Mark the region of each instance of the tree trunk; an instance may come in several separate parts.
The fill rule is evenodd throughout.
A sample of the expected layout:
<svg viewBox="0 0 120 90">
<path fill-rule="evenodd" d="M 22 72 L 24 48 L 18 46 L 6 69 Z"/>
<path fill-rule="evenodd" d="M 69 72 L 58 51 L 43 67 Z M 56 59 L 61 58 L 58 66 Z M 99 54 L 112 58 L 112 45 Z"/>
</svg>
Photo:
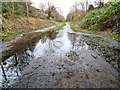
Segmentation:
<svg viewBox="0 0 120 90">
<path fill-rule="evenodd" d="M 86 11 L 87 13 L 88 4 L 88 0 L 86 2 Z"/>
<path fill-rule="evenodd" d="M 29 17 L 29 13 L 28 2 L 26 2 L 27 13 L 27 17 Z"/>
<path fill-rule="evenodd" d="M 12 2 L 12 14 L 14 14 L 14 2 Z"/>
<path fill-rule="evenodd" d="M 52 10 L 51 9 L 49 6 L 48 13 L 48 19 L 50 19 Z"/>
</svg>

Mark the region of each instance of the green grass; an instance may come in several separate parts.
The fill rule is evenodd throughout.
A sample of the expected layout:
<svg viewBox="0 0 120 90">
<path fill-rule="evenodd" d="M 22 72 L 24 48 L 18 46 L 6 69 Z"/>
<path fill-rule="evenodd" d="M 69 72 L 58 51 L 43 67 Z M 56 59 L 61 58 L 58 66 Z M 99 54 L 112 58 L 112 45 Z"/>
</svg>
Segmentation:
<svg viewBox="0 0 120 90">
<path fill-rule="evenodd" d="M 66 24 L 66 23 L 67 22 L 63 23 L 60 25 L 54 28 L 56 29 L 53 30 L 57 31 L 61 30 Z"/>
<path fill-rule="evenodd" d="M 101 8 L 97 8 L 93 10 L 87 12 L 85 17 L 80 21 L 77 23 L 71 23 L 71 28 L 75 31 L 79 31 L 92 34 L 95 34 L 106 37 L 119 41 L 120 41 L 119 32 L 120 34 L 120 29 L 118 29 L 118 25 L 117 25 L 120 18 L 119 15 L 120 17 L 120 1 L 116 3 L 107 4 L 109 5 L 106 6 L 105 4 L 105 6 Z"/>
<path fill-rule="evenodd" d="M 9 40 L 16 37 L 18 34 L 13 32 L 9 32 L 11 31 L 7 32 L 0 33 L 0 40 Z"/>
<path fill-rule="evenodd" d="M 8 31 L 0 32 L 0 41 L 3 40 L 4 41 L 12 39 L 19 35 L 23 33 L 26 33 L 25 30 L 22 32 L 16 32 Z M 56 27 L 55 30 L 57 31 L 62 29 L 66 24 L 67 23 L 63 23 L 63 24 Z M 40 26 L 41 27 L 36 27 L 36 29 L 42 29 L 43 28 L 52 26 L 53 25 L 50 25 L 42 27 Z M 30 31 L 29 30 L 29 32 L 30 32 Z"/>
<path fill-rule="evenodd" d="M 82 35 L 82 37 L 88 40 L 92 43 L 92 45 L 96 44 L 97 46 L 97 44 L 101 46 L 108 47 L 115 47 L 113 45 L 107 42 L 106 42 L 99 37 L 95 36 L 97 37 L 92 37 L 84 35 Z"/>
<path fill-rule="evenodd" d="M 91 34 L 94 34 L 106 37 L 117 41 L 120 41 L 120 38 L 118 34 L 113 32 L 113 33 L 106 31 L 98 31 L 100 32 L 93 30 L 83 29 L 71 24 L 71 28 L 75 31 L 78 31 Z"/>
<path fill-rule="evenodd" d="M 97 31 L 93 31 L 85 29 L 80 28 L 75 25 L 72 25 L 71 23 L 71 29 L 75 31 L 80 31 L 81 32 L 93 34 L 97 33 Z"/>
<path fill-rule="evenodd" d="M 114 30 L 117 29 L 117 26 L 116 24 L 118 19 L 119 19 L 120 11 L 119 13 L 120 9 L 120 1 L 116 3 L 112 3 L 111 5 L 105 6 L 101 8 L 97 8 L 93 10 L 87 12 L 86 16 L 80 21 L 78 26 L 81 28 L 92 30 L 96 30 L 97 31 L 101 30 L 104 31 L 108 29 L 108 27 L 108 26 L 113 26 L 116 27 Z M 112 30 L 112 28 L 110 27 L 109 30 L 113 31 Z M 106 23 L 108 24 L 105 24 Z"/>
</svg>

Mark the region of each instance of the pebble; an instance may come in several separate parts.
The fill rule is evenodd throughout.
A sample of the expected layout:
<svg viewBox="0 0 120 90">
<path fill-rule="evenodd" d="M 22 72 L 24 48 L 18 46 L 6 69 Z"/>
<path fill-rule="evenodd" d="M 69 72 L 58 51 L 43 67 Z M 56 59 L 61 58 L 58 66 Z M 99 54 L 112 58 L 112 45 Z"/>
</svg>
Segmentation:
<svg viewBox="0 0 120 90">
<path fill-rule="evenodd" d="M 100 72 L 100 69 L 95 70 L 98 72 Z"/>
</svg>

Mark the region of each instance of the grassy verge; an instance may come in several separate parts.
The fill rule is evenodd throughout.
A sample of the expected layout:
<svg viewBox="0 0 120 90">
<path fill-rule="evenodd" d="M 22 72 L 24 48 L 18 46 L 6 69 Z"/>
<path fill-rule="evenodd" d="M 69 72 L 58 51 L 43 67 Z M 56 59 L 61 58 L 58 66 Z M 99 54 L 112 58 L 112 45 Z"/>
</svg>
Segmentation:
<svg viewBox="0 0 120 90">
<path fill-rule="evenodd" d="M 62 24 L 56 27 L 55 26 L 55 31 L 58 31 L 62 29 L 66 24 L 67 23 L 62 23 Z"/>
<path fill-rule="evenodd" d="M 95 34 L 109 38 L 115 40 L 120 41 L 120 38 L 118 34 L 109 32 L 107 31 L 99 31 L 99 32 L 94 30 L 90 30 L 78 28 L 77 26 L 71 24 L 71 28 L 75 31 L 78 31 L 91 34 Z"/>
<path fill-rule="evenodd" d="M 4 33 L 0 33 L 0 40 L 8 40 L 14 38 L 18 35 L 18 33 L 12 32 L 2 32 Z"/>
<path fill-rule="evenodd" d="M 16 37 L 21 34 L 26 33 L 37 30 L 44 28 L 45 28 L 55 25 L 59 24 L 59 22 L 51 21 L 53 20 L 48 20 L 40 19 L 32 17 L 26 18 L 28 17 L 23 17 L 19 16 L 21 17 L 15 16 L 11 16 L 11 18 L 10 16 L 8 20 L 8 18 L 4 18 L 3 16 L 2 20 L 3 18 L 2 29 L 1 27 L 2 31 L 0 33 L 0 40 L 7 41 L 5 40 L 10 40 Z"/>
<path fill-rule="evenodd" d="M 78 23 L 71 22 L 71 28 L 76 31 L 79 31 L 92 34 L 96 34 L 102 36 L 110 38 L 114 40 L 116 40 L 120 42 L 120 35 L 119 37 L 120 33 L 119 24 L 120 19 L 119 15 L 120 17 L 119 7 L 120 9 L 120 1 L 118 2 L 114 2 L 110 4 L 111 3 L 105 4 L 102 8 L 98 8 L 91 10 L 89 10 L 86 14 L 84 18 L 81 19 L 83 20 L 76 22 Z"/>
<path fill-rule="evenodd" d="M 115 31 L 113 32 L 118 32 L 117 27 L 118 29 L 118 25 L 116 24 L 120 24 L 118 22 L 120 18 L 119 15 L 120 17 L 119 7 L 120 9 L 120 1 L 118 2 L 112 2 L 114 3 L 103 5 L 105 6 L 101 8 L 97 8 L 93 10 L 87 12 L 85 16 L 81 21 L 78 26 L 81 28 L 92 30 L 104 31 L 108 31 L 107 30 L 112 32 Z"/>
</svg>

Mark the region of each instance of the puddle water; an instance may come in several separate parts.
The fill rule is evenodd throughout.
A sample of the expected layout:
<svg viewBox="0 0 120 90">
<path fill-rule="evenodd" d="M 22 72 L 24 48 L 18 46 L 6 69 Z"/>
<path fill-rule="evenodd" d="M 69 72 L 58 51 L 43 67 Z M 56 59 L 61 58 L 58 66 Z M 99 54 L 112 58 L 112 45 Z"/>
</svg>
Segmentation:
<svg viewBox="0 0 120 90">
<path fill-rule="evenodd" d="M 15 42 L 11 44 L 12 48 L 11 48 L 7 51 L 3 52 L 3 56 L 4 62 L 0 65 L 2 65 L 0 68 L 0 87 L 7 87 L 7 86 L 12 84 L 14 81 L 15 80 L 21 75 L 23 70 L 33 61 L 38 58 L 39 58 L 44 55 L 50 55 L 54 53 L 55 54 L 59 57 L 60 53 L 61 55 L 65 55 L 67 53 L 71 52 L 71 53 L 77 50 L 86 50 L 90 47 L 84 42 L 84 39 L 80 37 L 81 36 L 76 34 L 71 30 L 69 25 L 66 25 L 61 31 L 57 32 L 52 31 L 42 32 L 35 32 L 25 36 L 22 39 Z M 4 76 L 2 68 L 3 67 L 5 74 Z M 5 80 L 5 76 L 6 78 L 8 80 Z"/>
</svg>

